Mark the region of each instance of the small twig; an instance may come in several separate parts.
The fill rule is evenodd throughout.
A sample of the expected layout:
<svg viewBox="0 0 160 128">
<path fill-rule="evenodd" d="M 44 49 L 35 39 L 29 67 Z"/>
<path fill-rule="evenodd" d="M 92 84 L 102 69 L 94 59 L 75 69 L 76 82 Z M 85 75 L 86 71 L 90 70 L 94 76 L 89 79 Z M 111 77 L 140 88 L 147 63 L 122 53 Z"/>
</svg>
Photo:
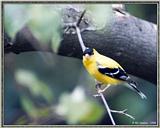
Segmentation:
<svg viewBox="0 0 160 128">
<path fill-rule="evenodd" d="M 92 96 L 96 97 L 100 96 L 103 101 L 104 104 L 106 108 L 108 113 L 113 125 L 116 125 L 112 115 L 111 113 L 115 113 L 122 114 L 134 120 L 136 119 L 132 116 L 126 113 L 127 109 L 125 109 L 121 111 L 114 110 L 110 109 L 105 98 L 104 97 L 103 93 L 99 93 L 95 95 Z"/>
<path fill-rule="evenodd" d="M 78 28 L 80 23 L 81 22 L 84 15 L 86 11 L 87 10 L 84 10 L 81 15 L 76 25 Z"/>
<path fill-rule="evenodd" d="M 79 27 L 76 26 L 76 29 L 79 41 L 80 44 L 83 52 L 85 51 L 86 47 L 84 44 L 83 40 L 82 39 Z"/>
<path fill-rule="evenodd" d="M 101 93 L 98 94 L 101 96 L 101 100 L 102 99 L 104 104 L 106 108 L 110 118 L 113 125 L 116 125 L 112 115 L 111 112 L 111 110 L 108 105 L 106 100 L 105 99 L 103 94 Z"/>
<path fill-rule="evenodd" d="M 83 52 L 85 51 L 86 47 L 84 44 L 83 40 L 82 39 L 81 33 L 79 27 L 80 22 L 81 22 L 84 15 L 86 11 L 87 10 L 84 10 L 81 15 L 75 26 L 78 37 L 79 41 L 80 44 Z"/>
<path fill-rule="evenodd" d="M 106 87 L 108 88 L 104 88 L 102 92 L 100 92 L 101 91 L 96 91 L 99 93 L 92 96 L 97 97 L 101 97 L 101 99 L 102 99 L 104 104 L 106 108 L 108 113 L 113 125 L 115 125 L 115 122 L 111 114 L 112 112 L 115 113 L 123 114 L 123 115 L 127 116 L 132 119 L 134 120 L 136 119 L 132 116 L 126 113 L 127 109 L 125 109 L 121 111 L 114 110 L 110 109 L 105 98 L 104 97 L 103 92 L 102 94 L 103 91 L 109 88 L 111 86 Z M 99 89 L 101 88 L 96 88 Z"/>
<path fill-rule="evenodd" d="M 129 117 L 130 118 L 134 120 L 136 119 L 132 116 L 126 113 L 127 109 L 124 110 L 120 111 L 114 110 L 110 110 L 111 112 L 116 113 L 122 114 Z"/>
<path fill-rule="evenodd" d="M 75 24 L 75 22 L 73 23 L 67 23 L 66 22 L 65 27 L 67 27 L 65 30 L 66 33 L 70 28 L 75 28 L 78 36 L 78 39 L 82 49 L 82 51 L 85 51 L 86 47 L 84 44 L 83 40 L 82 39 L 81 32 L 79 28 L 79 25 L 82 20 L 83 17 L 86 11 L 87 10 L 84 10 L 81 15 L 79 19 Z"/>
</svg>

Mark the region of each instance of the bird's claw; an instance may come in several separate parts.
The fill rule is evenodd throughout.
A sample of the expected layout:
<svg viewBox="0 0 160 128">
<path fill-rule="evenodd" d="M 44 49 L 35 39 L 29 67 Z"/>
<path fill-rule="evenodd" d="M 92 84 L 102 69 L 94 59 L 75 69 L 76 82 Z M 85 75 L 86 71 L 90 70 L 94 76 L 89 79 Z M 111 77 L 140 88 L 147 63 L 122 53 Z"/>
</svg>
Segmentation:
<svg viewBox="0 0 160 128">
<path fill-rule="evenodd" d="M 105 91 L 102 89 L 97 89 L 97 93 L 100 94 L 98 93 L 103 93 Z"/>
<path fill-rule="evenodd" d="M 97 89 L 97 94 L 92 95 L 95 97 L 97 97 L 101 95 L 99 94 L 104 92 L 104 90 L 102 89 Z"/>
</svg>

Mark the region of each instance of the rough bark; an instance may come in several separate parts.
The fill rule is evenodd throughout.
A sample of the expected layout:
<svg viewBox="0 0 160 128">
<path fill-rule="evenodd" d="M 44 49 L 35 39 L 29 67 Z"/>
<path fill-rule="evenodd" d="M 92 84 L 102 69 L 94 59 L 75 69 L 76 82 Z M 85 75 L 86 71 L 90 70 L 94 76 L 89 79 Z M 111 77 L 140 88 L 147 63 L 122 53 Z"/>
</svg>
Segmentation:
<svg viewBox="0 0 160 128">
<path fill-rule="evenodd" d="M 129 16 L 123 17 L 116 16 L 113 22 L 109 26 L 102 30 L 88 31 L 82 31 L 82 37 L 86 46 L 95 48 L 101 53 L 114 59 L 120 63 L 128 73 L 139 77 L 151 82 L 155 84 L 157 83 L 157 42 L 156 38 L 157 34 L 157 30 L 154 24 L 140 19 L 133 16 Z M 33 51 L 46 51 L 53 52 L 49 45 L 42 47 L 37 39 L 33 35 L 30 30 L 26 27 L 18 32 L 13 42 L 5 42 L 4 50 L 6 54 L 10 52 L 17 53 Z M 78 39 L 76 34 L 64 34 L 63 39 L 60 45 L 58 52 L 59 55 L 71 57 L 82 58 L 82 51 L 79 44 Z"/>
</svg>

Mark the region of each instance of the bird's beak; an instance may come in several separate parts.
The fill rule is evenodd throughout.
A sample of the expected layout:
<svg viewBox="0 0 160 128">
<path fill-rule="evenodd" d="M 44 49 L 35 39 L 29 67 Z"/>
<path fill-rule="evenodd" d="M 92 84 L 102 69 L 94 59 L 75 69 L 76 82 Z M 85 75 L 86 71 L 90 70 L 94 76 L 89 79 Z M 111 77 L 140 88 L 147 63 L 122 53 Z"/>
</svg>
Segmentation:
<svg viewBox="0 0 160 128">
<path fill-rule="evenodd" d="M 85 58 L 88 59 L 90 58 L 90 55 L 89 54 L 85 54 Z"/>
</svg>

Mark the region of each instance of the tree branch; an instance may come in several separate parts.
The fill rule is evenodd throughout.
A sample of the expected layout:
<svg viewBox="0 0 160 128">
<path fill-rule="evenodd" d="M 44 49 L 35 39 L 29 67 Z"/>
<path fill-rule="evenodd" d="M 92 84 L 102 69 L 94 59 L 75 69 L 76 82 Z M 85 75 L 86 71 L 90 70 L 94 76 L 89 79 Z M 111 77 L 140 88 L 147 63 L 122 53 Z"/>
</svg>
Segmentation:
<svg viewBox="0 0 160 128">
<path fill-rule="evenodd" d="M 125 109 L 121 111 L 114 110 L 110 110 L 112 113 L 116 113 L 124 115 L 134 120 L 136 119 L 132 116 L 126 113 L 127 109 Z"/>
<path fill-rule="evenodd" d="M 105 107 L 107 110 L 109 116 L 113 125 L 117 125 L 116 124 L 111 113 L 111 110 L 108 105 L 106 100 L 105 99 L 104 95 L 101 93 L 99 93 L 100 96 L 105 106 Z"/>
<path fill-rule="evenodd" d="M 99 92 L 101 93 L 99 93 L 93 96 L 95 97 L 100 96 L 103 102 L 108 113 L 110 118 L 113 125 L 117 125 L 116 124 L 113 118 L 112 113 L 116 113 L 124 115 L 132 119 L 133 120 L 135 120 L 135 118 L 129 114 L 125 112 L 128 110 L 126 109 L 125 109 L 121 111 L 114 110 L 110 109 L 104 96 L 103 93 Z"/>
<path fill-rule="evenodd" d="M 102 30 L 98 30 L 92 31 L 90 30 L 81 32 L 82 36 L 85 45 L 87 46 L 95 48 L 101 53 L 112 58 L 121 64 L 128 73 L 144 79 L 151 82 L 155 84 L 157 83 L 157 35 L 157 30 L 154 24 L 140 19 L 130 15 L 124 16 L 115 15 L 114 20 L 110 25 Z M 16 36 L 9 45 L 6 44 L 4 48 L 5 53 L 14 52 L 12 53 L 17 53 L 33 51 L 46 51 L 53 52 L 49 44 L 47 45 L 41 46 L 39 41 L 35 38 L 29 28 L 25 26 L 25 27 L 20 30 L 16 35 Z M 63 39 L 60 46 L 58 51 L 58 55 L 78 58 L 82 59 L 82 53 L 81 48 L 78 42 L 77 34 L 64 34 Z"/>
</svg>

